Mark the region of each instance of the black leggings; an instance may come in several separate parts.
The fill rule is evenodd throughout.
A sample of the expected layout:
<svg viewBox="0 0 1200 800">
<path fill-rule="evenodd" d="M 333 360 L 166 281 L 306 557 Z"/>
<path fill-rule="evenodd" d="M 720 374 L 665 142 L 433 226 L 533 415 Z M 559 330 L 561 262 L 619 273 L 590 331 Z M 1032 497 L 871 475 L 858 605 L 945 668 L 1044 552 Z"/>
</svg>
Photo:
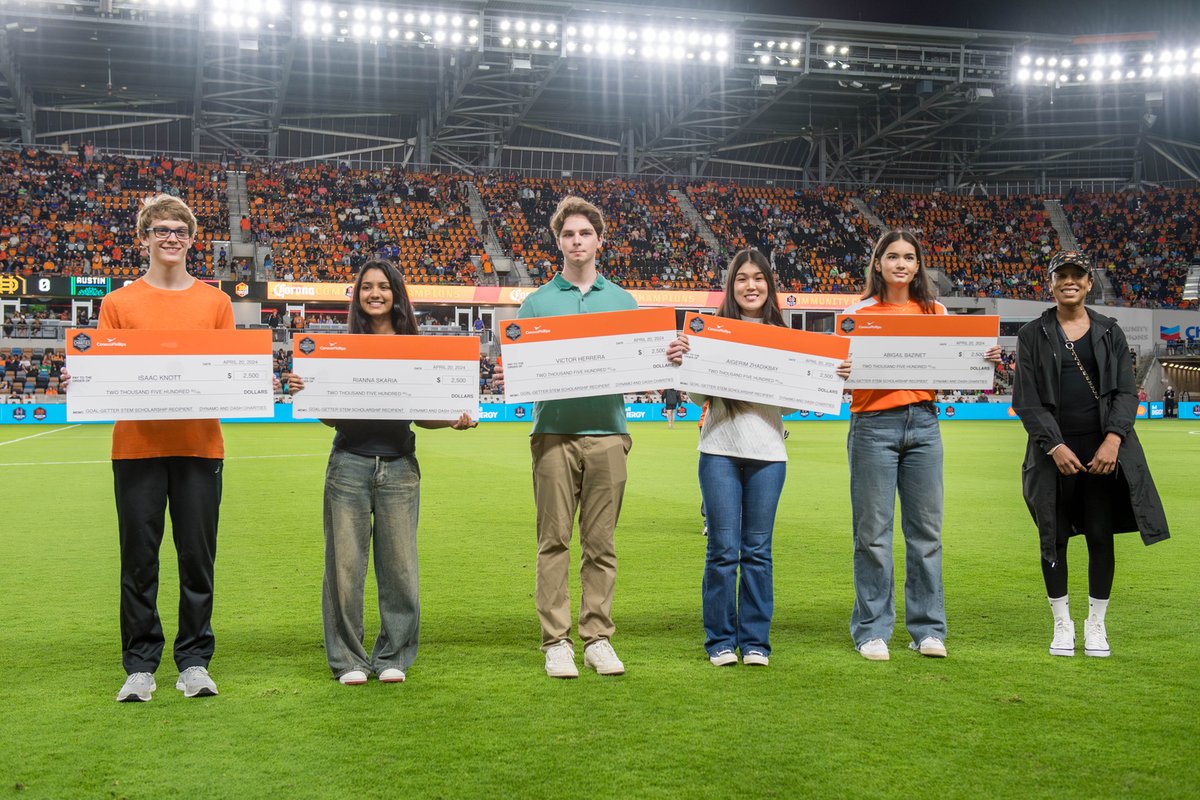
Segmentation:
<svg viewBox="0 0 1200 800">
<path fill-rule="evenodd" d="M 1089 557 L 1088 572 L 1089 596 L 1099 600 L 1107 600 L 1110 596 L 1115 571 L 1114 538 L 1112 534 L 1094 534 L 1086 536 Z M 1056 544 L 1056 562 L 1053 566 L 1043 558 L 1041 563 L 1048 598 L 1065 597 L 1068 593 L 1067 547 L 1069 539 L 1063 539 Z"/>
</svg>

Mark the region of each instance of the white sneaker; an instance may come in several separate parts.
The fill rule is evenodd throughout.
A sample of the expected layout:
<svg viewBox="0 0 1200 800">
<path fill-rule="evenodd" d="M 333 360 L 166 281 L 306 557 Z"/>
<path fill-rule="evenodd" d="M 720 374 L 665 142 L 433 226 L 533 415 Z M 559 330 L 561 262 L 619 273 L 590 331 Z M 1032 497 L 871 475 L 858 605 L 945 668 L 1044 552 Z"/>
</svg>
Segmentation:
<svg viewBox="0 0 1200 800">
<path fill-rule="evenodd" d="M 215 684 L 209 675 L 207 669 L 202 666 L 193 666 L 182 670 L 174 687 L 183 693 L 186 698 L 197 697 L 216 696 L 218 692 Z"/>
<path fill-rule="evenodd" d="M 858 651 L 865 659 L 875 661 L 885 661 L 890 660 L 890 655 L 887 644 L 884 640 L 878 638 L 867 641 L 858 647 Z"/>
<path fill-rule="evenodd" d="M 368 677 L 367 673 L 363 670 L 357 669 L 353 669 L 341 675 L 338 679 L 341 684 L 348 686 L 352 686 L 361 685 L 367 683 Z"/>
<path fill-rule="evenodd" d="M 945 658 L 947 655 L 947 650 L 943 641 L 933 636 L 927 636 L 918 643 L 916 642 L 909 643 L 909 648 L 918 652 L 924 656 L 934 658 Z"/>
<path fill-rule="evenodd" d="M 1111 653 L 1107 639 L 1105 622 L 1101 620 L 1095 620 L 1089 617 L 1085 622 L 1085 645 L 1084 652 L 1085 656 L 1098 657 L 1108 657 Z"/>
<path fill-rule="evenodd" d="M 403 683 L 406 678 L 404 671 L 398 668 L 386 668 L 378 673 L 378 681 L 386 683 Z"/>
<path fill-rule="evenodd" d="M 742 657 L 742 663 L 746 666 L 762 666 L 764 667 L 769 665 L 769 659 L 768 655 L 758 650 L 751 650 L 749 651 L 744 651 Z"/>
<path fill-rule="evenodd" d="M 548 676 L 556 678 L 577 678 L 579 674 L 577 667 L 574 661 L 574 651 L 570 641 L 562 640 L 545 651 L 545 669 Z"/>
<path fill-rule="evenodd" d="M 1057 618 L 1054 623 L 1054 634 L 1048 653 L 1053 656 L 1075 656 L 1075 627 L 1074 622 L 1068 619 Z"/>
<path fill-rule="evenodd" d="M 153 674 L 146 672 L 136 672 L 129 675 L 116 696 L 116 702 L 146 702 L 152 700 L 152 693 L 157 689 Z"/>
<path fill-rule="evenodd" d="M 625 668 L 607 639 L 600 639 L 587 646 L 584 652 L 584 665 L 593 669 L 600 675 L 624 675 Z"/>
<path fill-rule="evenodd" d="M 709 657 L 710 663 L 719 667 L 736 665 L 738 660 L 736 654 L 731 650 L 727 649 L 723 649 L 714 654 Z"/>
</svg>

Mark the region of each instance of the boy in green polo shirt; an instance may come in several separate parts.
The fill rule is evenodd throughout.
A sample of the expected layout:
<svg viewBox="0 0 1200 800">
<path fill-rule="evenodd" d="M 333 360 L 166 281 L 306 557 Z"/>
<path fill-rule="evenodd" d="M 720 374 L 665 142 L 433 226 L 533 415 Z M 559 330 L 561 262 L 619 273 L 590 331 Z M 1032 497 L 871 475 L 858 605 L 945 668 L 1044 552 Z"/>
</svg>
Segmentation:
<svg viewBox="0 0 1200 800">
<path fill-rule="evenodd" d="M 620 675 L 625 671 L 609 640 L 615 629 L 611 616 L 617 561 L 613 542 L 627 476 L 626 457 L 631 446 L 621 394 L 535 403 L 531 440 L 538 548 L 536 571 L 536 605 L 541 627 L 546 673 L 553 678 L 578 678 L 572 641 L 568 578 L 570 566 L 569 543 L 577 510 L 580 527 L 582 600 L 577 629 L 584 644 L 584 665 L 603 675 Z M 595 258 L 604 240 L 605 222 L 599 209 L 579 197 L 565 197 L 549 222 L 563 256 L 563 266 L 553 279 L 529 296 L 518 311 L 519 318 L 528 318 L 636 309 L 637 303 L 629 293 L 597 273 Z"/>
</svg>

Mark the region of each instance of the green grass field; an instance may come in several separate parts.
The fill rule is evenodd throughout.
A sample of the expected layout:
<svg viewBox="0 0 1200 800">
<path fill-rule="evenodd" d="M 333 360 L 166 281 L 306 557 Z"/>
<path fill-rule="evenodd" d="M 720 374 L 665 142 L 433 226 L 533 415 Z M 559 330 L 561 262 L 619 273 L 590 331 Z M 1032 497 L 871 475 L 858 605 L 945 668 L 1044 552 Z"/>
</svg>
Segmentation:
<svg viewBox="0 0 1200 800">
<path fill-rule="evenodd" d="M 1175 538 L 1146 549 L 1135 533 L 1117 538 L 1118 571 L 1109 618 L 1112 658 L 1049 658 L 1050 630 L 1034 530 L 1018 491 L 1024 435 L 1017 423 L 947 423 L 945 562 L 950 658 L 931 661 L 908 651 L 901 624 L 888 663 L 868 663 L 853 651 L 848 633 L 852 552 L 843 423 L 792 424 L 788 476 L 775 534 L 776 609 L 770 668 L 713 668 L 704 657 L 698 603 L 703 554 L 693 425 L 634 424 L 630 482 L 620 527 L 615 646 L 628 667 L 625 677 L 555 681 L 544 676 L 533 604 L 534 532 L 526 425 L 486 425 L 470 432 L 418 432 L 424 491 L 420 533 L 423 613 L 421 651 L 404 685 L 340 686 L 327 670 L 320 633 L 321 489 L 331 431 L 319 425 L 225 425 L 227 453 L 215 610 L 217 698 L 185 700 L 173 687 L 176 671 L 168 655 L 157 675 L 159 690 L 149 704 L 114 703 L 122 679 L 117 622 L 118 566 L 107 426 L 0 428 L 0 477 L 4 490 L 0 559 L 0 797 L 76 798 L 598 797 L 1194 797 L 1200 794 L 1200 667 L 1200 547 L 1196 535 L 1200 426 L 1184 421 L 1139 425 Z M 177 598 L 173 548 L 165 543 L 161 602 L 170 650 Z M 1071 546 L 1073 617 L 1086 614 L 1086 556 L 1082 540 Z M 377 620 L 368 594 L 368 637 Z"/>
</svg>

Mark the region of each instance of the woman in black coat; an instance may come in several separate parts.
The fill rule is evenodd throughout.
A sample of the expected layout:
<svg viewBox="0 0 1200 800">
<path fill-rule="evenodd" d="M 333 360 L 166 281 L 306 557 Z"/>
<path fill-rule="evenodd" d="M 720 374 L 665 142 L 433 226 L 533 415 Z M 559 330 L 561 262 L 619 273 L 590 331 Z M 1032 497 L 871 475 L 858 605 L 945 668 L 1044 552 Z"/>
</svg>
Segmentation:
<svg viewBox="0 0 1200 800">
<path fill-rule="evenodd" d="M 1067 590 L 1067 541 L 1072 535 L 1085 535 L 1089 553 L 1089 614 L 1085 622 L 1084 655 L 1106 657 L 1110 652 L 1104 620 L 1114 575 L 1113 533 L 1138 530 L 1147 545 L 1170 537 L 1165 514 L 1133 426 L 1138 404 L 1126 337 L 1114 319 L 1097 314 L 1083 305 L 1092 286 L 1090 258 L 1081 251 L 1062 251 L 1052 258 L 1048 275 L 1055 306 L 1021 328 L 1018 335 L 1018 363 L 1012 404 L 1030 436 L 1023 468 L 1023 495 L 1040 533 L 1043 575 L 1055 622 L 1050 655 L 1074 656 L 1075 628 L 1069 614 Z"/>
</svg>

